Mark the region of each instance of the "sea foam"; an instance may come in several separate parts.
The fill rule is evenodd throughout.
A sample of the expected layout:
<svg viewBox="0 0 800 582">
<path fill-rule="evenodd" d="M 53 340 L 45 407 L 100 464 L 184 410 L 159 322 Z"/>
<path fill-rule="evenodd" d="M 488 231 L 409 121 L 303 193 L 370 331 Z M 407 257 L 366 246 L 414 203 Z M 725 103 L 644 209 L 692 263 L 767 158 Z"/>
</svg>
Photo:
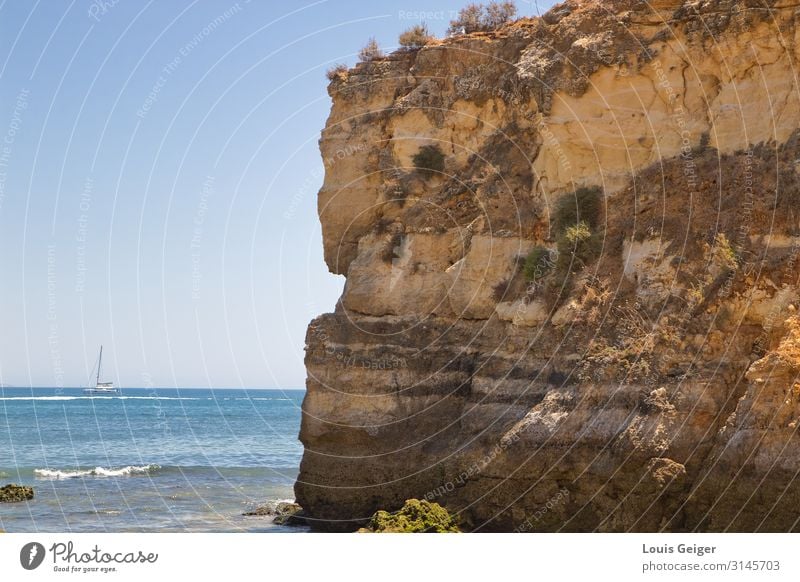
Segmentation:
<svg viewBox="0 0 800 582">
<path fill-rule="evenodd" d="M 111 468 L 97 467 L 93 469 L 62 470 L 54 469 L 35 469 L 34 473 L 37 477 L 45 479 L 62 479 L 88 477 L 121 477 L 135 475 L 149 474 L 156 471 L 161 468 L 159 465 L 153 464 L 142 466 L 128 466 L 120 468 Z"/>
</svg>

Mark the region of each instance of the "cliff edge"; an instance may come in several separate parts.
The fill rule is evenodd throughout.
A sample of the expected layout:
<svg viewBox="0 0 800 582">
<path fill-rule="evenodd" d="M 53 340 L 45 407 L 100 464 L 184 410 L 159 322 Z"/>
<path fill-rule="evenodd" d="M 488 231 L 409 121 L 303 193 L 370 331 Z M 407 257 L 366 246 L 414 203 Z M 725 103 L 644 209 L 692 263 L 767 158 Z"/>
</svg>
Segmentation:
<svg viewBox="0 0 800 582">
<path fill-rule="evenodd" d="M 300 437 L 305 447 L 296 497 L 318 529 L 348 530 L 363 524 L 377 509 L 396 510 L 410 497 L 439 503 L 475 531 L 795 531 L 800 529 L 800 403 L 800 331 L 797 254 L 800 247 L 800 103 L 796 71 L 800 41 L 800 11 L 796 2 L 767 0 L 581 1 L 559 4 L 541 18 L 519 20 L 495 32 L 460 35 L 361 64 L 337 76 L 328 88 L 334 104 L 320 144 L 327 171 L 318 201 L 327 265 L 348 279 L 336 310 L 311 322 L 306 339 L 307 391 Z"/>
</svg>

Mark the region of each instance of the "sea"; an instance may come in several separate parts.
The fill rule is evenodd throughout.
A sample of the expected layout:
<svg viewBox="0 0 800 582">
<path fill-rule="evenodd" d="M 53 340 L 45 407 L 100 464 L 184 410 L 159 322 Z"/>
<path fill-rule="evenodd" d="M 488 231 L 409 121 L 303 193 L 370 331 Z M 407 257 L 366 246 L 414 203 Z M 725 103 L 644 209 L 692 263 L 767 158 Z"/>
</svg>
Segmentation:
<svg viewBox="0 0 800 582">
<path fill-rule="evenodd" d="M 304 390 L 122 388 L 120 396 L 85 396 L 79 388 L 0 388 L 0 486 L 10 483 L 34 486 L 35 497 L 31 502 L 0 503 L 0 530 L 15 532 L 282 532 L 302 530 L 273 525 L 270 517 L 242 515 L 262 505 L 293 500 L 293 488 L 303 449 L 298 439 Z"/>
</svg>

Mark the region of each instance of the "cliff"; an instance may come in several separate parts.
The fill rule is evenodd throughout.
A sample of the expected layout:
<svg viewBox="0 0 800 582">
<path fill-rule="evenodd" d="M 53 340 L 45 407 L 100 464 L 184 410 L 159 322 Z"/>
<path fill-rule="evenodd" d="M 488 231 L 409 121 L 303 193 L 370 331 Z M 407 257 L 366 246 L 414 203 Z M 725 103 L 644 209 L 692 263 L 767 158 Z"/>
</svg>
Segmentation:
<svg viewBox="0 0 800 582">
<path fill-rule="evenodd" d="M 435 501 L 457 515 L 466 529 L 485 531 L 783 531 L 800 530 L 800 403 L 800 320 L 797 316 L 800 191 L 800 100 L 797 85 L 800 10 L 795 2 L 771 0 L 581 1 L 559 4 L 541 18 L 520 20 L 495 32 L 462 35 L 358 65 L 331 82 L 332 110 L 320 144 L 327 171 L 318 201 L 327 265 L 348 279 L 337 309 L 312 321 L 306 339 L 307 390 L 300 438 L 306 447 L 296 488 L 297 500 L 320 529 L 354 529 L 379 509 L 396 510 L 410 497 Z"/>
</svg>

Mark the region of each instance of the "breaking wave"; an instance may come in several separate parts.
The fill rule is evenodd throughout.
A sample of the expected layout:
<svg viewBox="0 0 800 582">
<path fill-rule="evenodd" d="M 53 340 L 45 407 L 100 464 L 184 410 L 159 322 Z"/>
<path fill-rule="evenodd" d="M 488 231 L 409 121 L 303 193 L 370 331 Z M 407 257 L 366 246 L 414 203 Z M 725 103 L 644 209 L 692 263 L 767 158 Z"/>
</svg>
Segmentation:
<svg viewBox="0 0 800 582">
<path fill-rule="evenodd" d="M 62 470 L 54 469 L 34 469 L 35 476 L 45 479 L 63 479 L 87 477 L 120 477 L 150 474 L 159 470 L 161 466 L 153 464 L 142 466 L 128 466 L 120 468 L 111 468 L 97 467 L 93 469 Z"/>
</svg>

